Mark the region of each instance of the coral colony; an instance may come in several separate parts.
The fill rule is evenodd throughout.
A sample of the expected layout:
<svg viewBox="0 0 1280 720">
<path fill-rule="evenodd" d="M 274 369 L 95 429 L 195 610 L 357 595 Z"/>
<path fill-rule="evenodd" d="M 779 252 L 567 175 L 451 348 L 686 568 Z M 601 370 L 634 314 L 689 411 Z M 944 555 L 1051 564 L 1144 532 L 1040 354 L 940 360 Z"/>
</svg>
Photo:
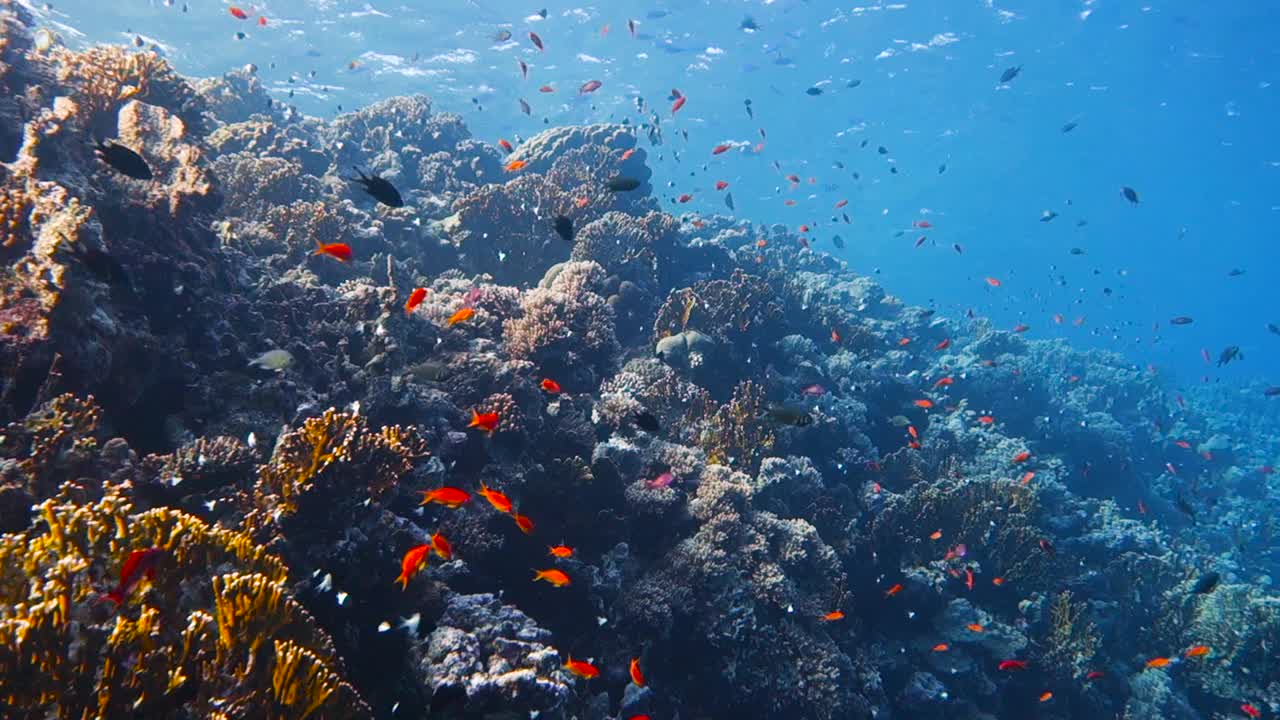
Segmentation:
<svg viewBox="0 0 1280 720">
<path fill-rule="evenodd" d="M 422 97 L 397 97 L 325 122 L 270 104 L 252 68 L 192 83 L 148 51 L 34 47 L 23 6 L 1 0 L 0 234 L 0 369 L 0 714 L 10 718 L 698 718 L 1235 718 L 1243 705 L 1267 716 L 1280 706 L 1280 599 L 1258 580 L 1247 556 L 1270 551 L 1276 521 L 1248 513 L 1267 485 L 1259 446 L 1222 439 L 1219 389 L 1175 401 L 1153 376 L 1106 352 L 1087 352 L 906 305 L 832 256 L 802 246 L 786 228 L 663 213 L 633 128 L 619 125 L 550 128 L 503 153 Z M 1185 498 L 1178 477 L 1194 472 L 1213 492 L 1215 508 Z"/>
</svg>

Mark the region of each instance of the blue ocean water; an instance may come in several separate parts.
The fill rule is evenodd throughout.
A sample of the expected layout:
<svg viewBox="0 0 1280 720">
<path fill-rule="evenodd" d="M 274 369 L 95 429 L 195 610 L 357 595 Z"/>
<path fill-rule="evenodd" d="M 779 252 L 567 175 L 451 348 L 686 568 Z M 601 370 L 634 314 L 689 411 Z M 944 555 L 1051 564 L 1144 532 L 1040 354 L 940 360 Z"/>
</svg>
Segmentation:
<svg viewBox="0 0 1280 720">
<path fill-rule="evenodd" d="M 547 4 L 464 0 L 430 8 L 411 3 L 326 1 L 244 4 L 247 21 L 231 16 L 228 3 L 61 2 L 39 14 L 82 42 L 119 42 L 137 37 L 156 45 L 187 75 L 215 75 L 252 62 L 279 101 L 324 117 L 396 94 L 427 93 L 439 109 L 459 113 L 481 140 L 528 137 L 550 125 L 661 118 L 664 140 L 651 165 L 671 211 L 728 213 L 714 183 L 729 182 L 738 217 L 762 224 L 810 225 L 815 246 L 838 255 L 903 298 L 956 316 L 971 309 L 1009 327 L 1025 323 L 1034 337 L 1067 337 L 1078 347 L 1109 347 L 1191 383 L 1227 377 L 1264 378 L 1279 339 L 1265 325 L 1280 320 L 1272 274 L 1280 262 L 1274 229 L 1280 208 L 1280 150 L 1272 128 L 1279 109 L 1275 37 L 1280 16 L 1268 3 L 1213 6 L 1191 2 L 918 2 L 857 4 L 794 0 L 747 2 Z M 1239 345 L 1246 359 L 1220 369 L 1203 361 L 1230 345 Z M 669 111 L 673 87 L 690 99 L 674 118 Z M 1137 207 L 1120 196 L 1123 185 L 1140 193 Z M 576 90 L 593 78 L 603 86 L 585 97 Z M 741 146 L 713 158 L 711 148 L 722 142 Z M 1003 70 L 1021 66 L 1018 77 L 1000 84 Z M 1171 327 L 1173 316 L 1192 316 L 1193 325 Z M 847 225 L 832 207 L 846 199 Z M 529 31 L 544 39 L 545 52 L 531 45 Z M 847 243 L 842 252 L 829 244 L 836 233 Z M 530 116 L 519 111 L 521 97 L 533 106 Z"/>
</svg>

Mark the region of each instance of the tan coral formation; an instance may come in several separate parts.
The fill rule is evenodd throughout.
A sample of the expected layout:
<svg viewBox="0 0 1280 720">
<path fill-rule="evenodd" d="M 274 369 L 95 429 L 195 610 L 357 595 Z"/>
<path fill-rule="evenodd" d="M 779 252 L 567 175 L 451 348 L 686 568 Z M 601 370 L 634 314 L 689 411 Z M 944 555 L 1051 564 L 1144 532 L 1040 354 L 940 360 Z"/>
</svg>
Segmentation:
<svg viewBox="0 0 1280 720">
<path fill-rule="evenodd" d="M 126 716 L 165 717 L 184 712 L 207 717 L 222 711 L 233 717 L 369 718 L 372 714 L 352 688 L 340 679 L 342 670 L 331 641 L 287 591 L 285 564 L 242 533 L 211 526 L 193 516 L 167 508 L 137 512 L 125 495 L 128 486 L 107 486 L 100 500 L 86 503 L 75 499 L 78 489 L 68 484 L 60 495 L 36 506 L 39 522 L 24 532 L 0 536 L 0 677 L 24 679 L 6 684 L 1 697 L 14 717 L 102 718 Z M 162 553 L 153 573 L 143 576 L 118 609 L 98 597 L 102 587 L 112 585 L 130 551 L 155 548 Z"/>
</svg>

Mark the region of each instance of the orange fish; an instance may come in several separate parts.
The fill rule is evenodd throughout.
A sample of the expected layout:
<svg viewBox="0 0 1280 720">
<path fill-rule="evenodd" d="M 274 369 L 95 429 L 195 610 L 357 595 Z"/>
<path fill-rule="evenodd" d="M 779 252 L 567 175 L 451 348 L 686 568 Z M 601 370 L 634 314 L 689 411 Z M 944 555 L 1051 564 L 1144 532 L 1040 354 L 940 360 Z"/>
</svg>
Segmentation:
<svg viewBox="0 0 1280 720">
<path fill-rule="evenodd" d="M 671 114 L 673 115 L 682 108 L 685 104 L 687 100 L 687 96 L 681 96 L 676 98 L 671 107 Z"/>
<path fill-rule="evenodd" d="M 913 405 L 924 409 L 928 409 L 933 407 L 933 401 L 926 399 L 919 399 L 914 401 Z"/>
<path fill-rule="evenodd" d="M 950 646 L 946 643 L 939 643 L 932 648 L 932 652 L 945 652 L 949 650 Z"/>
<path fill-rule="evenodd" d="M 120 580 L 116 587 L 101 596 L 105 599 L 111 600 L 117 605 L 122 605 L 128 595 L 143 577 L 149 580 L 154 580 L 156 567 L 166 553 L 165 549 L 158 547 L 134 550 L 126 557 L 120 571 Z"/>
<path fill-rule="evenodd" d="M 726 144 L 721 144 L 714 147 L 712 151 L 712 155 L 719 155 L 724 153 L 731 149 L 732 149 L 732 145 Z"/>
<path fill-rule="evenodd" d="M 1020 481 L 1020 485 L 1026 485 L 1035 477 L 1036 473 L 1033 471 L 1027 471 L 1022 477 Z"/>
<path fill-rule="evenodd" d="M 842 199 L 835 204 L 834 208 L 839 209 L 845 207 L 848 203 L 847 199 Z"/>
<path fill-rule="evenodd" d="M 951 339 L 944 339 L 935 345 L 935 350 L 941 351 L 946 349 L 950 347 L 951 343 Z"/>
<path fill-rule="evenodd" d="M 526 535 L 534 533 L 534 523 L 529 517 L 518 513 L 513 513 L 513 519 L 520 530 Z"/>
<path fill-rule="evenodd" d="M 248 17 L 247 13 L 238 7 L 233 6 L 228 8 L 231 15 L 237 19 L 244 20 Z"/>
<path fill-rule="evenodd" d="M 911 339 L 906 337 L 898 339 L 897 345 L 900 347 L 905 347 L 911 343 Z"/>
<path fill-rule="evenodd" d="M 993 577 L 992 581 L 993 585 L 1000 586 L 1004 585 L 1005 579 L 1002 577 Z"/>
<path fill-rule="evenodd" d="M 465 321 L 473 317 L 475 312 L 473 308 L 467 307 L 463 307 L 454 313 L 447 321 L 447 326 L 452 326 Z"/>
<path fill-rule="evenodd" d="M 406 589 L 409 581 L 419 570 L 426 566 L 432 548 L 428 543 L 414 547 L 407 551 L 402 559 L 402 571 L 396 581 L 402 584 L 402 591 Z"/>
<path fill-rule="evenodd" d="M 903 588 L 902 584 L 898 583 L 889 588 L 885 593 L 885 597 L 891 597 L 899 593 Z"/>
<path fill-rule="evenodd" d="M 411 293 L 404 306 L 405 314 L 411 314 L 423 301 L 427 294 L 426 288 L 419 287 L 414 289 Z"/>
<path fill-rule="evenodd" d="M 571 655 L 563 667 L 575 675 L 589 680 L 598 677 L 599 671 L 597 667 L 587 662 L 573 660 Z"/>
<path fill-rule="evenodd" d="M 994 417 L 989 415 L 979 416 L 978 421 L 979 423 L 988 425 L 994 423 L 995 421 Z"/>
<path fill-rule="evenodd" d="M 637 657 L 631 660 L 629 667 L 629 674 L 632 681 L 637 687 L 644 687 L 646 684 L 645 679 L 639 664 L 639 658 Z"/>
<path fill-rule="evenodd" d="M 574 202 L 577 208 L 581 209 L 587 206 L 590 201 L 588 197 L 577 197 Z"/>
<path fill-rule="evenodd" d="M 495 430 L 500 421 L 498 412 L 492 412 L 481 414 L 474 409 L 472 411 L 472 418 L 467 428 L 477 428 L 486 432 L 491 433 Z"/>
<path fill-rule="evenodd" d="M 266 16 L 258 16 L 258 25 L 265 27 L 268 23 Z"/>
<path fill-rule="evenodd" d="M 562 544 L 560 545 L 549 547 L 549 554 L 558 558 L 568 558 L 573 556 L 574 550 L 570 547 Z"/>
<path fill-rule="evenodd" d="M 941 530 L 937 530 L 929 535 L 930 540 L 936 541 L 942 538 L 943 534 Z"/>
<path fill-rule="evenodd" d="M 975 623 L 971 623 L 965 626 L 971 631 L 977 633 L 981 633 L 985 631 L 985 627 L 980 624 Z"/>
<path fill-rule="evenodd" d="M 1019 323 L 1013 329 L 1013 333 L 1021 333 L 1025 332 L 1030 329 L 1030 326 L 1025 324 Z"/>
<path fill-rule="evenodd" d="M 842 340 L 840 333 L 836 330 L 832 328 L 830 335 L 832 343 L 840 343 Z"/>
<path fill-rule="evenodd" d="M 716 191 L 723 190 L 729 187 L 729 183 L 722 180 L 718 180 L 715 184 Z"/>
<path fill-rule="evenodd" d="M 1024 451 L 1014 455 L 1011 459 L 1011 463 L 1021 463 L 1027 461 L 1031 457 L 1031 453 L 1028 451 Z"/>
<path fill-rule="evenodd" d="M 1211 652 L 1211 648 L 1206 645 L 1196 645 L 1185 651 L 1184 656 L 1190 658 L 1196 658 L 1206 656 Z"/>
<path fill-rule="evenodd" d="M 571 584 L 570 578 L 562 570 L 551 568 L 553 569 L 539 570 L 535 571 L 535 575 L 533 579 L 535 582 L 541 580 L 549 583 L 555 587 L 563 587 Z"/>
<path fill-rule="evenodd" d="M 986 277 L 985 281 L 989 286 L 994 287 L 1001 287 L 1001 281 L 995 278 L 990 277 Z"/>
<path fill-rule="evenodd" d="M 511 143 L 504 139 L 500 138 L 498 142 L 499 146 L 506 152 L 509 153 L 513 152 L 514 149 Z"/>
<path fill-rule="evenodd" d="M 1048 701 L 1053 698 L 1053 693 L 1049 691 L 1044 691 L 1039 697 L 1039 702 L 1043 703 Z"/>
<path fill-rule="evenodd" d="M 919 437 L 918 431 L 916 429 L 913 425 L 908 425 L 907 429 L 909 436 L 913 439 L 918 439 Z"/>
<path fill-rule="evenodd" d="M 433 549 L 439 557 L 447 561 L 451 559 L 453 554 L 452 548 L 449 542 L 444 536 L 437 532 L 431 536 L 431 544 Z"/>
<path fill-rule="evenodd" d="M 545 391 L 552 394 L 559 394 L 562 390 L 561 386 L 555 381 L 545 377 L 540 383 L 540 387 Z"/>
<path fill-rule="evenodd" d="M 1156 657 L 1147 661 L 1145 665 L 1146 668 L 1164 668 L 1169 666 L 1175 662 L 1169 658 L 1163 657 Z"/>
<path fill-rule="evenodd" d="M 936 388 L 948 386 L 952 385 L 954 382 L 951 377 L 943 377 L 936 381 L 933 387 Z"/>
<path fill-rule="evenodd" d="M 827 613 L 821 617 L 824 622 L 832 622 L 842 620 L 845 618 L 845 614 L 841 610 L 836 610 Z"/>
<path fill-rule="evenodd" d="M 620 157 L 620 161 L 625 161 L 631 157 L 636 151 L 636 148 L 631 148 L 624 151 Z"/>
<path fill-rule="evenodd" d="M 1175 441 L 1175 445 L 1181 448 L 1186 449 L 1191 449 L 1191 444 L 1184 440 L 1179 440 Z"/>
<path fill-rule="evenodd" d="M 677 199 L 677 203 L 684 204 L 692 200 L 693 196 L 690 194 L 681 194 Z"/>
<path fill-rule="evenodd" d="M 516 172 L 523 169 L 527 166 L 527 161 L 521 160 L 515 160 L 508 163 L 505 167 L 506 172 Z"/>
<path fill-rule="evenodd" d="M 423 499 L 420 505 L 425 505 L 433 503 L 438 503 L 454 509 L 458 508 L 463 504 L 470 500 L 470 493 L 455 487 L 444 486 L 433 490 L 425 491 L 421 491 L 423 495 Z"/>
<path fill-rule="evenodd" d="M 496 509 L 504 513 L 509 513 L 512 511 L 513 503 L 507 495 L 500 491 L 494 490 L 489 488 L 482 481 L 479 494 L 487 500 Z"/>
<path fill-rule="evenodd" d="M 965 582 L 966 586 L 969 591 L 972 591 L 974 587 L 974 575 L 971 567 L 965 567 L 965 573 L 966 577 Z"/>
<path fill-rule="evenodd" d="M 1027 661 L 1011 660 L 1003 660 L 998 665 L 998 669 L 1002 671 L 1019 671 L 1026 670 L 1028 666 Z"/>
<path fill-rule="evenodd" d="M 351 247 L 345 243 L 334 243 L 322 244 L 317 241 L 317 247 L 313 254 L 318 255 L 326 255 L 334 258 L 342 262 L 348 262 L 352 259 L 353 255 Z"/>
<path fill-rule="evenodd" d="M 553 87 L 549 85 L 544 85 L 539 88 L 539 92 L 544 93 L 554 93 L 555 91 Z"/>
</svg>

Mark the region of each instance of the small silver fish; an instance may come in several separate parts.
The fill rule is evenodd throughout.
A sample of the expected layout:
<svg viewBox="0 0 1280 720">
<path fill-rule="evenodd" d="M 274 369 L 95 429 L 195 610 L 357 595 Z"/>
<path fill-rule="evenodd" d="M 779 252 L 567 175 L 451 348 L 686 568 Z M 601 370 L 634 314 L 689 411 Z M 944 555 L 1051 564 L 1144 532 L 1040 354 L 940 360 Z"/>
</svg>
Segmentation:
<svg viewBox="0 0 1280 720">
<path fill-rule="evenodd" d="M 293 355 L 286 350 L 280 349 L 275 349 L 264 353 L 250 361 L 249 367 L 257 367 L 264 370 L 272 370 L 278 372 L 282 372 L 293 364 L 294 360 Z"/>
</svg>

